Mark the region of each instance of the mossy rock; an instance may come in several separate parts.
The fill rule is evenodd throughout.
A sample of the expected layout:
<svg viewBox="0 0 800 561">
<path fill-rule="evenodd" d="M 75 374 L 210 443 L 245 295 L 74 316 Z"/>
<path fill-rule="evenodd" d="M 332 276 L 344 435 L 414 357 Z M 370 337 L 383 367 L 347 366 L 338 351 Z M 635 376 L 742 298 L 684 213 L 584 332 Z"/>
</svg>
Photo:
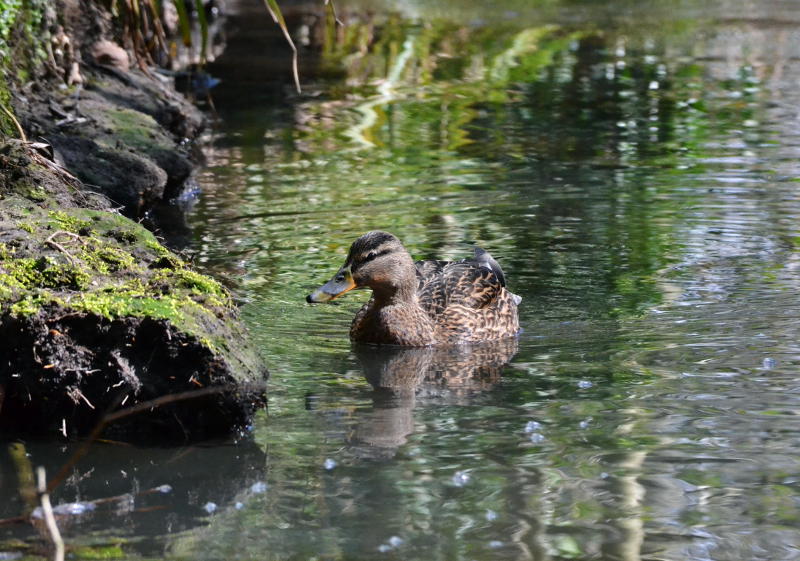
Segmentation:
<svg viewBox="0 0 800 561">
<path fill-rule="evenodd" d="M 264 402 L 265 367 L 248 342 L 228 291 L 213 279 L 194 271 L 184 260 L 168 251 L 147 229 L 97 203 L 93 209 L 71 204 L 82 201 L 80 194 L 68 194 L 78 186 L 65 183 L 45 168 L 36 170 L 36 157 L 19 144 L 1 149 L 15 165 L 17 181 L 8 181 L 0 187 L 0 379 L 5 396 L 0 413 L 0 429 L 47 434 L 61 429 L 79 435 L 92 429 L 110 409 L 202 389 L 203 398 L 179 400 L 109 427 L 116 437 L 146 435 L 194 439 L 227 433 L 249 422 L 254 409 Z"/>
<path fill-rule="evenodd" d="M 202 114 L 185 99 L 176 94 L 155 78 L 136 70 L 125 73 L 113 72 L 100 66 L 81 68 L 86 82 L 83 88 L 77 91 L 45 88 L 35 95 L 16 97 L 14 107 L 18 119 L 31 138 L 44 139 L 52 148 L 56 160 L 83 182 L 111 199 L 126 216 L 139 220 L 159 204 L 180 196 L 193 170 L 193 162 L 199 155 L 191 143 L 205 124 Z M 53 111 L 64 118 L 53 120 Z"/>
</svg>

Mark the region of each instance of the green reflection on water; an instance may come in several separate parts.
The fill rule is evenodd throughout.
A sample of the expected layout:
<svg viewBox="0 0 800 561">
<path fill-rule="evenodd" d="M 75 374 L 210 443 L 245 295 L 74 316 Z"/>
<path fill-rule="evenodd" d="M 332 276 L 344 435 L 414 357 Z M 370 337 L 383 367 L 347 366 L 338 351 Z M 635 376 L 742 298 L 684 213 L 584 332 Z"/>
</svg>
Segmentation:
<svg viewBox="0 0 800 561">
<path fill-rule="evenodd" d="M 243 108 L 252 129 L 222 132 L 202 181 L 207 193 L 195 210 L 198 258 L 211 269 L 235 277 L 255 339 L 262 343 L 274 371 L 271 410 L 256 427 L 256 441 L 266 451 L 270 491 L 214 517 L 204 536 L 193 534 L 173 544 L 175 556 L 299 559 L 371 559 L 383 554 L 405 559 L 580 558 L 615 559 L 649 555 L 666 558 L 749 558 L 762 549 L 780 558 L 799 504 L 791 450 L 800 428 L 786 410 L 796 408 L 791 368 L 769 366 L 798 364 L 794 334 L 796 294 L 796 170 L 776 139 L 797 140 L 782 127 L 756 70 L 743 56 L 734 57 L 733 70 L 715 63 L 714 52 L 739 45 L 727 27 L 700 43 L 684 43 L 694 26 L 678 17 L 651 35 L 573 23 L 476 25 L 392 16 L 375 29 L 369 23 L 353 24 L 323 45 L 324 72 L 346 80 L 314 85 L 322 95 L 297 100 L 290 115 Z M 396 233 L 417 257 L 456 258 L 468 253 L 470 242 L 485 246 L 504 265 L 512 290 L 523 296 L 520 348 L 503 373 L 457 379 L 452 370 L 470 371 L 462 358 L 406 356 L 398 365 L 437 364 L 416 388 L 403 368 L 388 373 L 375 392 L 365 377 L 365 358 L 346 341 L 349 321 L 365 295 L 351 295 L 336 306 L 307 306 L 302 297 L 339 267 L 353 238 L 374 227 Z"/>
</svg>

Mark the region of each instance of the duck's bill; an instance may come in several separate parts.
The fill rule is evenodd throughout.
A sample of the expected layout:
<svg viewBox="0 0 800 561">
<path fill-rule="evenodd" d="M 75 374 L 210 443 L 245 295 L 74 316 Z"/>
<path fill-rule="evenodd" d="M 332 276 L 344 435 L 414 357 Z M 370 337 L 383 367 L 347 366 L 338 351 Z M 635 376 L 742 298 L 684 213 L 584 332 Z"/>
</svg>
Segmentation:
<svg viewBox="0 0 800 561">
<path fill-rule="evenodd" d="M 321 287 L 316 290 L 311 294 L 307 296 L 307 302 L 312 303 L 321 303 L 330 301 L 355 288 L 356 284 L 349 270 L 341 270 L 329 281 Z"/>
</svg>

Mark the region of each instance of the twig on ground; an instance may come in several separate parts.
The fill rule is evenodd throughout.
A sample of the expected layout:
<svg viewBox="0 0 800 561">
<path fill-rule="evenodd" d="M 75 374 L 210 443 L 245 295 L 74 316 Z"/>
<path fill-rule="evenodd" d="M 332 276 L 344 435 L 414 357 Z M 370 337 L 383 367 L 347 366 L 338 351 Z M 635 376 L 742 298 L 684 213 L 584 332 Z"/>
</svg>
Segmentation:
<svg viewBox="0 0 800 561">
<path fill-rule="evenodd" d="M 60 235 L 65 235 L 70 238 L 78 240 L 82 245 L 85 241 L 78 235 L 68 231 L 59 230 L 50 235 L 45 241 L 45 243 L 63 253 L 67 258 L 71 265 L 77 265 L 77 260 L 66 248 L 59 243 L 55 241 L 55 238 Z"/>
</svg>

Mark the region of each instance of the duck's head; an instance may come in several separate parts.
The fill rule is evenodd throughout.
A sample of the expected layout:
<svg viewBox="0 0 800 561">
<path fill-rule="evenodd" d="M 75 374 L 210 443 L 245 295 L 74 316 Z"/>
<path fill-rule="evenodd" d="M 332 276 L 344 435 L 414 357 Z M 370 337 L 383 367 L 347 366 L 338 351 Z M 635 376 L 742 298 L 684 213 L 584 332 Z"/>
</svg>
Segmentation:
<svg viewBox="0 0 800 561">
<path fill-rule="evenodd" d="M 416 288 L 416 274 L 412 258 L 397 237 L 384 231 L 371 231 L 361 236 L 351 245 L 346 261 L 333 278 L 305 298 L 307 302 L 314 303 L 330 301 L 353 289 L 360 288 L 371 288 L 376 298 L 380 300 L 394 297 L 398 293 L 413 292 Z"/>
</svg>

